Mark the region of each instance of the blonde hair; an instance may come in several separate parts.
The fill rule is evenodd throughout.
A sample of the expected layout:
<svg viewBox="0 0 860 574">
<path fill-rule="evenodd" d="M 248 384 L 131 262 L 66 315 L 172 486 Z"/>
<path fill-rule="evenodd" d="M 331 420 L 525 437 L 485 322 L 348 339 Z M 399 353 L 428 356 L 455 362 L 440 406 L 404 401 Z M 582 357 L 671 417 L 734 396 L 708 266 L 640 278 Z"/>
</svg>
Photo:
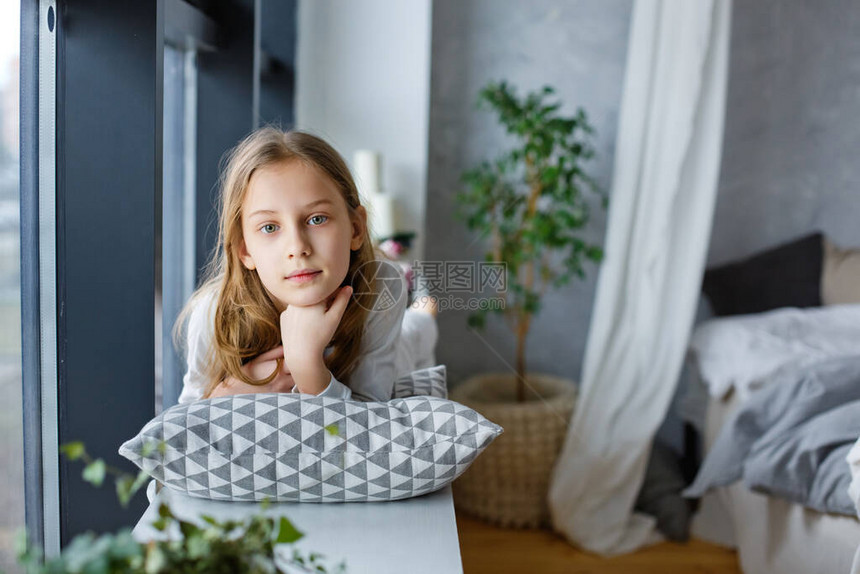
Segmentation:
<svg viewBox="0 0 860 574">
<path fill-rule="evenodd" d="M 220 190 L 217 203 L 219 232 L 216 248 L 205 268 L 202 282 L 178 316 L 173 333 L 177 347 L 183 347 L 181 334 L 193 308 L 209 294 L 218 293 L 214 322 L 214 344 L 207 364 L 205 398 L 228 375 L 252 385 L 261 385 L 273 381 L 284 359 L 278 359 L 277 368 L 268 378 L 258 381 L 248 377 L 240 370 L 244 363 L 281 343 L 279 313 L 255 270 L 248 270 L 239 259 L 238 248 L 242 239 L 241 210 L 252 176 L 260 169 L 285 162 L 299 161 L 318 170 L 336 184 L 345 201 L 351 222 L 355 220 L 361 198 L 345 161 L 335 149 L 319 137 L 300 131 L 286 131 L 269 126 L 253 131 L 225 156 L 219 184 Z M 348 272 L 341 286 L 353 285 L 353 293 L 332 339 L 333 350 L 323 361 L 338 381 L 348 385 L 350 375 L 357 365 L 368 312 L 374 305 L 377 291 L 367 278 L 377 276 L 375 268 L 367 267 L 356 273 L 364 265 L 375 264 L 377 257 L 371 241 L 368 226 L 364 226 L 362 245 L 351 252 Z"/>
</svg>

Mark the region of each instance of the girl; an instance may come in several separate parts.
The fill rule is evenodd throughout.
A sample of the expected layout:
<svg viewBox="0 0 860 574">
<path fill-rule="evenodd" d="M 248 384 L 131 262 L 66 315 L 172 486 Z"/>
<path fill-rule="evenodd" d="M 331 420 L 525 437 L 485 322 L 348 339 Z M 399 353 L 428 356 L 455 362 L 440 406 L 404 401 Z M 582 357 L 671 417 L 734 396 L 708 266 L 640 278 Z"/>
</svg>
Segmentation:
<svg viewBox="0 0 860 574">
<path fill-rule="evenodd" d="M 367 215 L 343 158 L 323 140 L 307 133 L 265 127 L 254 132 L 229 153 L 220 183 L 218 245 L 206 269 L 204 281 L 180 314 L 173 335 L 177 338 L 187 318 L 187 371 L 179 402 L 232 394 L 259 392 L 287 392 L 381 401 L 390 400 L 395 378 L 419 364 L 431 364 L 436 337 L 435 306 L 432 301 L 420 312 L 406 313 L 407 284 L 399 267 L 376 258 L 367 226 Z M 408 332 L 409 341 L 400 340 Z"/>
</svg>

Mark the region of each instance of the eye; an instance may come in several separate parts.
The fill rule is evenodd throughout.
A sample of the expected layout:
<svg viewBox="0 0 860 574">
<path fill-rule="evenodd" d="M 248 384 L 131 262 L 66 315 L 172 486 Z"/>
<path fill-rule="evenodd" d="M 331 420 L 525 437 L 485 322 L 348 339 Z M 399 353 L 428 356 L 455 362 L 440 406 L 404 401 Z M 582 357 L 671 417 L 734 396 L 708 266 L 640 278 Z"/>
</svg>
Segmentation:
<svg viewBox="0 0 860 574">
<path fill-rule="evenodd" d="M 262 226 L 261 225 L 260 230 L 265 234 L 270 234 L 274 232 L 276 227 L 278 227 L 274 224 L 266 224 Z"/>
<path fill-rule="evenodd" d="M 309 221 L 313 221 L 314 219 L 321 218 L 325 221 L 321 222 L 315 225 L 320 225 L 326 221 L 328 220 L 328 217 L 324 215 L 315 215 L 310 218 Z"/>
</svg>

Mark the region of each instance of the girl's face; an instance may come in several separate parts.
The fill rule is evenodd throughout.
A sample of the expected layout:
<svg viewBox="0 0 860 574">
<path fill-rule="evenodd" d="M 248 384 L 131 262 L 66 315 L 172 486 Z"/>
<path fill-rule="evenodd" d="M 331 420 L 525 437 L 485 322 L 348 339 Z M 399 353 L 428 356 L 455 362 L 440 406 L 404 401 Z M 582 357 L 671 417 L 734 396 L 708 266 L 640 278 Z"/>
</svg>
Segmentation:
<svg viewBox="0 0 860 574">
<path fill-rule="evenodd" d="M 240 259 L 247 269 L 256 271 L 279 311 L 283 311 L 288 305 L 309 306 L 325 301 L 341 285 L 349 269 L 350 251 L 360 248 L 366 223 L 366 213 L 363 207 L 357 207 L 357 218 L 350 219 L 346 202 L 335 184 L 323 172 L 300 161 L 290 161 L 276 164 L 257 170 L 252 177 L 241 208 L 242 239 L 239 248 Z M 287 278 L 290 274 L 304 269 L 317 272 L 309 277 L 295 279 Z"/>
</svg>

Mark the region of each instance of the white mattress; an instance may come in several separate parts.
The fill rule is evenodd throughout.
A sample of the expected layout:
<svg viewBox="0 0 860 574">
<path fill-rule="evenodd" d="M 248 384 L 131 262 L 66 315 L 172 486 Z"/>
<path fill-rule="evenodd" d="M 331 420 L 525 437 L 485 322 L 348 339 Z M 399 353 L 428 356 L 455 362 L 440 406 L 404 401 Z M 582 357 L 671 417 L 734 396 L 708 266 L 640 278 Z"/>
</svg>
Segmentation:
<svg viewBox="0 0 860 574">
<path fill-rule="evenodd" d="M 692 537 L 737 549 L 742 570 L 746 574 L 860 574 L 855 558 L 860 542 L 860 522 L 857 518 L 840 515 L 819 513 L 788 501 L 750 491 L 739 481 L 730 486 L 714 489 L 704 496 L 699 511 L 693 518 Z M 705 453 L 709 450 L 721 426 L 739 402 L 734 392 L 724 399 L 711 399 L 708 404 L 705 420 Z"/>
</svg>

